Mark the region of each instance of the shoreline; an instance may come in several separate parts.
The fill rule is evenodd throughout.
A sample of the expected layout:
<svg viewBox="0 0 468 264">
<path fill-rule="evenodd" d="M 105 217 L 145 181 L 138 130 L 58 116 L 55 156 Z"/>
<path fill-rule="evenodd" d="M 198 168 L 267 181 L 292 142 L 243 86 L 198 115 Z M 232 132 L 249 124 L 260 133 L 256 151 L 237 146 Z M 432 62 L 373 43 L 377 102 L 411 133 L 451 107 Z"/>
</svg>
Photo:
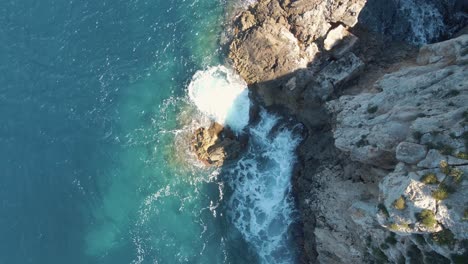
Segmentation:
<svg viewBox="0 0 468 264">
<path fill-rule="evenodd" d="M 373 95 L 383 92 L 375 84 L 386 77 L 407 67 L 417 67 L 418 46 L 406 43 L 406 39 L 412 39 L 413 35 L 401 36 L 399 32 L 386 38 L 366 28 L 375 26 L 357 23 L 356 6 L 345 1 L 346 15 L 336 6 L 332 6 L 327 18 L 314 17 L 306 21 L 302 20 L 316 3 L 300 7 L 303 1 L 280 3 L 274 0 L 262 0 L 232 18 L 234 36 L 228 47 L 228 61 L 247 82 L 252 95 L 252 103 L 280 112 L 281 116 L 293 118 L 304 125 L 304 139 L 295 151 L 297 160 L 291 176 L 294 199 L 301 221 L 291 226 L 291 233 L 297 238 L 300 252 L 299 263 L 342 263 L 346 261 L 365 262 L 393 257 L 391 249 L 372 246 L 393 233 L 385 229 L 381 221 L 367 231 L 359 231 L 362 227 L 355 218 L 350 219 L 327 210 L 322 206 L 330 206 L 335 210 L 344 210 L 361 214 L 371 214 L 381 200 L 379 184 L 395 165 L 372 164 L 372 160 L 363 162 L 355 159 L 353 152 L 345 151 L 337 142 L 337 115 L 346 115 L 332 109 L 340 106 L 340 98 L 357 97 L 366 93 Z M 316 31 L 308 32 L 300 26 L 312 22 Z M 335 182 L 339 186 L 354 186 L 355 190 L 345 190 L 341 194 L 339 187 L 333 186 Z M 327 40 L 340 41 L 333 49 L 327 50 Z M 331 23 L 332 27 L 322 28 L 319 24 L 321 19 Z M 466 25 L 466 21 L 457 26 L 446 25 L 452 31 Z M 361 238 L 372 229 L 376 234 L 370 233 L 371 241 Z M 362 211 L 363 202 L 372 206 Z M 374 216 L 368 215 L 368 221 L 376 221 Z M 315 33 L 323 35 L 309 37 L 304 36 Z M 408 245 L 414 245 L 414 241 L 406 239 Z M 303 59 L 308 59 L 308 64 L 302 63 Z M 363 9 L 366 4 L 358 1 Z M 334 12 L 342 14 L 338 19 Z M 443 252 L 444 257 L 451 253 Z M 361 202 L 362 196 L 367 197 Z M 403 254 L 403 259 L 409 255 Z"/>
</svg>

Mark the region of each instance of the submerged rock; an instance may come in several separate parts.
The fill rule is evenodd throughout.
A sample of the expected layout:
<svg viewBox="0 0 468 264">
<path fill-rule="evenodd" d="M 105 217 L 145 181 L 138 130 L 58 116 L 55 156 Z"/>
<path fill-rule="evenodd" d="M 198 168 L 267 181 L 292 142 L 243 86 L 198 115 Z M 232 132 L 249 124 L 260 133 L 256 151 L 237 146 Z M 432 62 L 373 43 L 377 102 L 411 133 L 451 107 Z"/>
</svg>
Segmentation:
<svg viewBox="0 0 468 264">
<path fill-rule="evenodd" d="M 207 128 L 201 127 L 196 130 L 193 135 L 191 147 L 198 159 L 208 166 L 222 166 L 226 160 L 235 159 L 239 154 L 241 150 L 241 144 L 232 131 L 228 127 L 224 127 L 218 123 L 214 122 Z"/>
</svg>

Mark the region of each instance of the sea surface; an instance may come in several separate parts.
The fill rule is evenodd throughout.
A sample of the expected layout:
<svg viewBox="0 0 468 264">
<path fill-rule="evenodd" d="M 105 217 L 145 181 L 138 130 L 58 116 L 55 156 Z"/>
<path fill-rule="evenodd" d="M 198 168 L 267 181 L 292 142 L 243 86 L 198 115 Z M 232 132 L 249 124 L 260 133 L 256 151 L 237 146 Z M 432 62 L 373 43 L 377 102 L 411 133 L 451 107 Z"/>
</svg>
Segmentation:
<svg viewBox="0 0 468 264">
<path fill-rule="evenodd" d="M 290 226 L 295 220 L 295 210 L 292 202 L 290 176 L 295 159 L 294 151 L 301 138 L 281 118 L 261 109 L 259 122 L 248 124 L 248 110 L 251 104 L 245 84 L 225 63 L 220 40 L 227 11 L 231 8 L 224 0 L 81 0 L 2 0 L 0 4 L 0 264 L 175 263 L 293 263 L 296 256 L 294 244 L 290 235 Z M 220 169 L 205 168 L 194 158 L 189 149 L 191 131 L 208 122 L 215 120 L 233 128 L 238 135 L 247 135 L 250 139 L 245 152 L 234 162 Z"/>
</svg>

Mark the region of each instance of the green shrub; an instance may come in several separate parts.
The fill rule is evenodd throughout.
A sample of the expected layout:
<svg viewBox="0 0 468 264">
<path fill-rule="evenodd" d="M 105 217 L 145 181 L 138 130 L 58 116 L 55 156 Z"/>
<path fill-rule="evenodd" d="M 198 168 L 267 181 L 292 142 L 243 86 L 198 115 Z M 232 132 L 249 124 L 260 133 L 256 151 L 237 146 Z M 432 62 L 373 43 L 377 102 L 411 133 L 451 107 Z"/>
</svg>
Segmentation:
<svg viewBox="0 0 468 264">
<path fill-rule="evenodd" d="M 401 222 L 403 223 L 392 223 L 387 227 L 391 230 L 395 231 L 399 231 L 403 229 L 403 230 L 405 229 L 409 229 L 409 224 L 407 223 Z"/>
<path fill-rule="evenodd" d="M 443 200 L 447 199 L 449 195 L 452 191 L 448 186 L 444 184 L 440 184 L 438 188 L 432 192 L 432 197 L 437 200 Z"/>
<path fill-rule="evenodd" d="M 437 222 L 435 218 L 435 215 L 433 211 L 426 209 L 425 209 L 420 212 L 420 213 L 416 215 L 417 219 L 425 226 L 429 228 L 432 228 L 436 226 Z"/>
<path fill-rule="evenodd" d="M 456 155 L 457 158 L 462 159 L 468 160 L 468 153 L 462 152 L 458 152 Z"/>
<path fill-rule="evenodd" d="M 401 229 L 400 228 L 399 225 L 395 223 L 392 223 L 387 227 L 391 230 L 397 231 Z"/>
<path fill-rule="evenodd" d="M 438 144 L 437 147 L 437 149 L 442 153 L 440 154 L 447 155 L 452 155 L 454 151 L 454 150 L 451 146 L 442 144 Z"/>
<path fill-rule="evenodd" d="M 447 175 L 450 173 L 450 168 L 447 162 L 448 161 L 443 160 L 441 161 L 440 161 L 439 165 L 441 172 Z"/>
<path fill-rule="evenodd" d="M 460 182 L 462 178 L 464 173 L 463 172 L 463 171 L 457 168 L 451 168 L 449 174 L 449 176 L 453 177 L 455 182 L 458 183 Z"/>
<path fill-rule="evenodd" d="M 369 114 L 373 114 L 377 112 L 378 108 L 378 106 L 371 106 L 369 105 L 367 109 L 367 111 Z"/>
<path fill-rule="evenodd" d="M 426 184 L 436 184 L 438 183 L 438 179 L 436 175 L 433 173 L 429 173 L 425 174 L 425 175 L 421 177 L 421 182 L 425 183 Z"/>
<path fill-rule="evenodd" d="M 430 234 L 433 241 L 440 245 L 446 245 L 450 246 L 454 245 L 455 241 L 454 234 L 448 229 L 443 229 L 442 231 Z"/>
<path fill-rule="evenodd" d="M 393 205 L 395 209 L 399 210 L 403 210 L 407 207 L 406 206 L 405 200 L 403 196 L 400 196 L 399 198 L 394 201 Z"/>
<path fill-rule="evenodd" d="M 468 221 L 468 208 L 465 208 L 463 216 L 463 221 Z"/>
</svg>

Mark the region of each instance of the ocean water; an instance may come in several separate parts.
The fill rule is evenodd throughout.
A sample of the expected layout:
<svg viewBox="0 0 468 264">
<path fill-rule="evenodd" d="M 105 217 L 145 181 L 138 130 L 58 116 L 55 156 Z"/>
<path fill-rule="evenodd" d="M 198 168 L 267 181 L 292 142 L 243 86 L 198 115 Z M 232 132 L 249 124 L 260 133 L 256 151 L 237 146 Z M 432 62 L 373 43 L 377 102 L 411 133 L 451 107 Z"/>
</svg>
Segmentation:
<svg viewBox="0 0 468 264">
<path fill-rule="evenodd" d="M 220 0 L 147 0 L 60 1 L 4 0 L 0 5 L 0 264 L 113 263 L 294 263 L 294 245 L 289 234 L 290 225 L 294 220 L 294 208 L 291 197 L 290 180 L 295 148 L 300 138 L 277 117 L 263 110 L 260 123 L 246 126 L 246 105 L 250 104 L 243 82 L 225 67 L 219 41 L 228 4 Z M 190 132 L 211 120 L 221 120 L 239 133 L 250 135 L 249 146 L 240 159 L 218 170 L 201 166 L 189 151 Z M 225 108 L 200 96 L 208 93 L 202 89 L 217 89 L 221 86 L 229 92 L 219 94 L 230 107 Z M 198 95 L 189 94 L 190 87 L 197 87 Z"/>
</svg>

